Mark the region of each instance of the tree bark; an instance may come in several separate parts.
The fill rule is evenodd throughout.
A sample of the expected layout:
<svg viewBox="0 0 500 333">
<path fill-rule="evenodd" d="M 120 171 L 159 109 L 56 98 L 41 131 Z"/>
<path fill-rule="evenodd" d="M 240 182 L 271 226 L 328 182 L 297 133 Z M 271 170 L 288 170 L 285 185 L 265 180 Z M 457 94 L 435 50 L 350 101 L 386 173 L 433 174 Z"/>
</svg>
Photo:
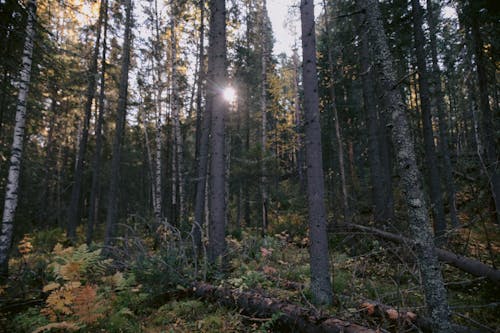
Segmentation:
<svg viewBox="0 0 500 333">
<path fill-rule="evenodd" d="M 434 231 L 437 243 L 442 243 L 446 228 L 446 224 L 443 205 L 441 184 L 434 141 L 430 98 L 429 77 L 427 69 L 426 58 L 424 47 L 426 43 L 422 27 L 423 22 L 422 13 L 422 9 L 418 0 L 411 0 L 412 8 L 414 39 L 418 70 L 418 77 L 422 122 L 422 127 L 424 142 L 425 160 L 427 164 L 431 204 L 434 220 Z"/>
<path fill-rule="evenodd" d="M 171 61 L 171 106 L 173 125 L 173 153 L 172 164 L 173 168 L 172 172 L 173 184 L 173 190 L 177 195 L 173 196 L 173 201 L 174 207 L 176 207 L 178 201 L 178 212 L 174 216 L 178 218 L 179 226 L 183 225 L 185 216 L 184 197 L 183 148 L 180 119 L 179 107 L 178 84 L 177 61 L 177 48 L 176 27 L 175 20 L 177 19 L 178 13 L 176 2 L 171 0 L 170 7 L 171 5 L 172 16 L 170 25 Z M 174 224 L 178 221 L 172 221 Z"/>
<path fill-rule="evenodd" d="M 31 74 L 33 47 L 35 34 L 36 12 L 36 0 L 29 0 L 27 4 L 27 16 L 26 33 L 23 51 L 18 97 L 17 102 L 16 117 L 7 182 L 3 212 L 0 239 L 0 278 L 7 277 L 8 269 L 9 252 L 11 247 L 15 215 L 18 201 L 19 183 L 20 172 L 22 161 L 23 143 L 25 132 L 27 100 L 31 81 Z"/>
<path fill-rule="evenodd" d="M 268 204 L 267 181 L 266 173 L 267 173 L 266 163 L 267 147 L 267 64 L 268 52 L 267 47 L 268 45 L 267 36 L 269 32 L 267 28 L 267 13 L 266 0 L 262 0 L 262 10 L 260 14 L 261 24 L 261 36 L 262 40 L 261 59 L 261 94 L 260 98 L 261 106 L 261 154 L 261 200 L 262 228 L 262 236 L 266 235 L 268 224 Z"/>
<path fill-rule="evenodd" d="M 310 253 L 311 289 L 314 302 L 320 304 L 332 304 L 332 290 L 330 278 L 330 268 L 328 250 L 328 238 L 326 230 L 326 210 L 324 200 L 324 182 L 319 104 L 316 58 L 316 45 L 314 13 L 314 5 L 313 0 L 301 0 L 300 10 L 301 14 L 303 62 L 304 98 L 305 130 L 305 138 L 307 173 L 307 188 L 309 223 Z"/>
<path fill-rule="evenodd" d="M 494 282 L 500 282 L 500 271 L 477 260 L 465 257 L 443 249 L 436 248 L 436 253 L 439 260 L 455 267 L 474 276 L 483 277 L 487 278 Z M 371 233 L 384 239 L 398 243 L 414 246 L 415 242 L 408 238 L 401 235 L 395 234 L 377 229 L 355 224 L 349 223 L 347 224 L 341 224 L 337 227 L 344 227 L 365 232 Z M 336 231 L 335 227 L 334 229 L 330 229 L 330 231 Z"/>
<path fill-rule="evenodd" d="M 383 173 L 381 161 L 381 156 L 379 144 L 380 142 L 379 138 L 380 134 L 379 124 L 375 94 L 373 86 L 374 78 L 370 62 L 369 45 L 367 30 L 365 28 L 363 33 L 360 37 L 359 55 L 360 59 L 360 67 L 362 83 L 364 107 L 366 113 L 368 136 L 369 136 L 368 145 L 368 151 L 372 185 L 373 211 L 374 220 L 377 225 L 381 225 L 388 218 L 386 210 L 385 197 L 386 193 L 383 182 Z"/>
<path fill-rule="evenodd" d="M 349 196 L 347 188 L 346 174 L 343 138 L 340 127 L 340 121 L 337 108 L 334 81 L 335 72 L 332 46 L 329 46 L 327 52 L 327 57 L 329 74 L 331 75 L 328 90 L 334 120 L 335 136 L 337 143 L 338 155 L 339 171 L 341 180 L 342 200 L 342 204 L 345 222 L 350 221 L 351 215 L 349 204 Z M 333 42 L 330 36 L 330 26 L 329 15 L 328 11 L 324 14 L 325 22 L 325 29 L 326 37 L 329 42 Z M 329 7 L 325 2 L 324 4 L 325 8 Z"/>
<path fill-rule="evenodd" d="M 97 29 L 93 55 L 90 64 L 87 76 L 88 86 L 87 84 L 86 98 L 84 108 L 84 115 L 83 126 L 78 148 L 75 170 L 70 203 L 68 210 L 67 236 L 73 243 L 76 238 L 76 228 L 80 218 L 79 214 L 81 190 L 83 178 L 84 160 L 87 147 L 92 105 L 95 96 L 96 88 L 99 49 L 100 45 L 101 32 L 101 28 L 104 14 L 103 7 L 104 0 L 101 0 L 100 10 L 97 25 Z"/>
<path fill-rule="evenodd" d="M 195 249 L 200 255 L 202 247 L 202 227 L 204 223 L 204 218 L 206 183 L 207 170 L 210 126 L 211 119 L 208 112 L 210 108 L 206 108 L 205 115 L 202 114 L 202 95 L 203 83 L 205 76 L 205 60 L 204 44 L 205 26 L 204 22 L 205 12 L 205 1 L 201 0 L 200 3 L 199 52 L 199 61 L 196 103 L 197 112 L 196 125 L 196 149 L 197 173 L 195 195 L 194 220 L 192 228 L 192 235 Z"/>
<path fill-rule="evenodd" d="M 104 245 L 109 246 L 113 245 L 118 213 L 118 198 L 119 190 L 120 166 L 122 146 L 126 122 L 127 101 L 128 89 L 128 79 L 130 60 L 130 52 L 132 33 L 132 0 L 127 0 L 125 4 L 126 8 L 126 18 L 122 54 L 122 58 L 120 79 L 118 103 L 116 118 L 116 126 L 112 152 L 111 171 L 111 176 L 108 195 L 108 208 L 107 212 Z"/>
<path fill-rule="evenodd" d="M 443 170 L 450 213 L 451 226 L 455 227 L 459 225 L 457 214 L 455 192 L 455 184 L 453 178 L 453 168 L 450 156 L 450 148 L 448 138 L 448 127 L 446 123 L 444 108 L 445 104 L 443 93 L 441 86 L 441 73 L 438 62 L 436 34 L 437 36 L 437 19 L 438 15 L 435 11 L 434 5 L 432 0 L 427 0 L 427 14 L 430 33 L 430 42 L 432 61 L 432 74 L 433 84 L 432 84 L 439 121 L 439 140 L 443 163 Z"/>
<path fill-rule="evenodd" d="M 209 48 L 208 67 L 208 80 L 211 84 L 207 92 L 207 105 L 211 119 L 211 128 L 210 145 L 212 153 L 210 167 L 210 216 L 208 232 L 208 251 L 209 261 L 213 263 L 222 259 L 226 252 L 225 229 L 225 219 L 226 215 L 225 198 L 225 117 L 229 106 L 223 97 L 223 87 L 227 85 L 226 60 L 227 56 L 226 49 L 226 9 L 224 0 L 210 0 Z"/>
<path fill-rule="evenodd" d="M 246 314 L 262 318 L 268 318 L 279 313 L 276 326 L 276 331 L 285 331 L 319 333 L 319 332 L 328 333 L 375 333 L 375 330 L 338 319 L 329 317 L 326 314 L 313 312 L 311 310 L 274 298 L 264 296 L 255 292 L 234 290 L 221 287 L 217 287 L 204 283 L 195 283 L 193 290 L 195 296 L 211 301 L 215 301 L 226 306 L 237 307 L 243 310 Z"/>
<path fill-rule="evenodd" d="M 499 126 L 495 127 L 495 121 L 498 121 L 493 117 L 489 102 L 488 85 L 488 80 L 485 66 L 484 47 L 478 20 L 476 16 L 478 13 L 473 13 L 471 28 L 474 45 L 475 60 L 479 89 L 479 102 L 482 118 L 481 124 L 482 126 L 482 140 L 484 145 L 486 156 L 486 161 L 485 170 L 487 174 L 491 192 L 495 204 L 496 216 L 496 223 L 500 225 L 500 171 L 498 158 L 496 141 L 497 137 L 495 133 Z"/>
<path fill-rule="evenodd" d="M 90 194 L 90 198 L 86 239 L 87 245 L 92 242 L 95 225 L 96 219 L 97 221 L 101 171 L 102 137 L 102 128 L 104 124 L 105 104 L 105 87 L 106 65 L 107 38 L 108 20 L 108 0 L 103 0 L 101 3 L 101 11 L 104 11 L 103 15 L 104 19 L 104 26 L 102 47 L 100 89 L 98 107 L 98 117 L 95 131 L 96 143 L 92 168 L 92 181 Z"/>
<path fill-rule="evenodd" d="M 392 130 L 393 140 L 397 154 L 398 167 L 401 178 L 403 194 L 408 208 L 409 222 L 412 237 L 416 245 L 416 252 L 424 287 L 424 291 L 428 309 L 433 323 L 434 332 L 452 332 L 450 320 L 450 312 L 446 298 L 446 293 L 429 223 L 428 211 L 421 182 L 421 175 L 417 165 L 414 145 L 403 100 L 398 88 L 394 64 L 389 48 L 380 10 L 378 0 L 358 0 L 358 2 L 365 11 L 367 23 L 370 29 L 370 39 L 372 44 L 375 63 L 378 67 L 377 70 L 378 78 L 384 90 L 384 100 L 387 110 L 392 116 Z"/>
</svg>

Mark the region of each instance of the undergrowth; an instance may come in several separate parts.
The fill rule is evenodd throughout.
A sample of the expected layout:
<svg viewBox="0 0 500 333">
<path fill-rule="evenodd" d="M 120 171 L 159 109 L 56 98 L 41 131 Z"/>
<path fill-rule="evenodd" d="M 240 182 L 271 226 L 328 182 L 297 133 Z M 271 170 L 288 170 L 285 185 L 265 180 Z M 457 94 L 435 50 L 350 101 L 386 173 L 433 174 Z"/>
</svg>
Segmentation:
<svg viewBox="0 0 500 333">
<path fill-rule="evenodd" d="M 212 284 L 243 291 L 253 291 L 310 308 L 308 238 L 302 235 L 291 236 L 284 230 L 274 235 L 262 238 L 256 230 L 242 229 L 238 238 L 228 237 L 228 265 L 222 274 L 202 260 L 194 260 L 191 241 L 171 226 L 165 226 L 157 238 L 131 233 L 120 240 L 111 258 L 103 257 L 100 244 L 68 246 L 60 230 L 40 232 L 25 236 L 18 245 L 19 256 L 10 260 L 11 273 L 9 282 L 0 288 L 1 328 L 9 332 L 59 332 L 63 331 L 98 332 L 271 332 L 276 329 L 275 323 L 279 316 L 268 318 L 256 318 L 246 315 L 239 309 L 232 309 L 192 298 L 189 292 L 192 281 L 209 279 Z M 332 316 L 372 327 L 380 327 L 393 332 L 403 330 L 403 324 L 369 317 L 362 306 L 363 302 L 377 302 L 425 315 L 424 298 L 414 255 L 404 246 L 383 242 L 367 235 L 351 236 L 338 234 L 332 237 L 330 257 L 333 269 L 332 277 L 335 299 L 334 306 L 320 308 Z M 485 280 L 472 277 L 452 267 L 444 266 L 444 274 L 447 285 L 449 300 L 456 322 L 468 326 L 500 327 L 498 312 L 498 297 L 500 288 Z M 456 246 L 466 238 L 469 247 L 485 249 L 480 238 L 460 232 L 450 236 L 451 246 Z"/>
</svg>

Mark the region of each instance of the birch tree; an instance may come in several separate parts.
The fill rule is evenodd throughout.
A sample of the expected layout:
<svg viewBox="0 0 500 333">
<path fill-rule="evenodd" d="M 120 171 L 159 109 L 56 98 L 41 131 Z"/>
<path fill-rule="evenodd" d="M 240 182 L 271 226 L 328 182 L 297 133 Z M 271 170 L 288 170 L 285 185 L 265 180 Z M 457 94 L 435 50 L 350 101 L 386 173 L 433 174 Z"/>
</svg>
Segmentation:
<svg viewBox="0 0 500 333">
<path fill-rule="evenodd" d="M 25 32 L 26 35 L 24 44 L 19 86 L 13 139 L 5 197 L 0 238 L 0 275 L 7 276 L 8 272 L 8 268 L 9 252 L 11 247 L 15 215 L 18 201 L 19 183 L 20 171 L 22 162 L 23 142 L 25 133 L 26 115 L 27 100 L 30 86 L 33 48 L 35 34 L 36 12 L 36 0 L 29 0 L 27 4 L 27 22 Z"/>
</svg>

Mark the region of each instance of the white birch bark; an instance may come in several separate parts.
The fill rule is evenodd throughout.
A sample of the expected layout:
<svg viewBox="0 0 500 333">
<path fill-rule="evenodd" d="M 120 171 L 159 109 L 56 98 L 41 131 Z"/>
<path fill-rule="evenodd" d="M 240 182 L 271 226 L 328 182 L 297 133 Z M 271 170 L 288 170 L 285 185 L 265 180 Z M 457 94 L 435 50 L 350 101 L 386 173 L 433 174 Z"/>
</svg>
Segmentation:
<svg viewBox="0 0 500 333">
<path fill-rule="evenodd" d="M 13 226 L 18 200 L 20 170 L 22 161 L 23 142 L 25 133 L 27 97 L 28 97 L 31 75 L 32 57 L 35 31 L 36 5 L 36 0 L 29 0 L 27 5 L 28 13 L 25 42 L 24 46 L 18 96 L 15 124 L 8 177 L 4 205 L 0 238 L 0 272 L 6 275 L 8 271 L 8 264 L 9 252 L 12 242 Z"/>
</svg>

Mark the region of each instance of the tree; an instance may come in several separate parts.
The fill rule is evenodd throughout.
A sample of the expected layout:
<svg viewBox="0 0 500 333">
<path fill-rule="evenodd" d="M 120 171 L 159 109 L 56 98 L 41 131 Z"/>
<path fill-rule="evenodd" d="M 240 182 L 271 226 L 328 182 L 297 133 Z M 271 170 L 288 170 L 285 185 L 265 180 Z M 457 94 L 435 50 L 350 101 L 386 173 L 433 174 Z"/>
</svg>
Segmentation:
<svg viewBox="0 0 500 333">
<path fill-rule="evenodd" d="M 93 236 L 96 219 L 97 221 L 98 207 L 98 199 L 101 173 L 101 158 L 103 141 L 102 134 L 102 128 L 104 124 L 105 103 L 105 89 L 106 67 L 107 35 L 108 23 L 108 0 L 103 0 L 101 4 L 101 11 L 103 11 L 104 20 L 102 52 L 101 62 L 100 85 L 98 108 L 97 122 L 95 130 L 95 139 L 96 143 L 92 167 L 92 181 L 91 185 L 88 221 L 86 239 L 87 244 L 91 243 Z"/>
<path fill-rule="evenodd" d="M 366 115 L 366 121 L 368 133 L 368 149 L 371 179 L 372 185 L 372 195 L 374 208 L 373 210 L 374 220 L 378 225 L 386 222 L 390 215 L 389 209 L 386 205 L 386 198 L 387 192 L 384 186 L 383 177 L 379 177 L 384 173 L 381 160 L 380 131 L 378 115 L 374 89 L 373 85 L 374 79 L 373 70 L 370 61 L 369 41 L 368 36 L 368 30 L 365 25 L 363 32 L 360 36 L 359 52 L 360 68 L 362 84 L 364 107 Z"/>
<path fill-rule="evenodd" d="M 421 112 L 424 143 L 425 159 L 428 171 L 431 204 L 434 220 L 434 230 L 438 242 L 443 242 L 442 238 L 446 230 L 446 224 L 443 205 L 441 184 L 434 141 L 434 135 L 432 125 L 431 103 L 430 96 L 429 77 L 427 69 L 426 58 L 424 47 L 426 43 L 422 27 L 423 22 L 422 9 L 418 0 L 411 0 L 413 15 L 413 27 L 415 51 L 417 62 Z"/>
<path fill-rule="evenodd" d="M 36 11 L 36 0 L 29 0 L 27 4 L 27 22 L 25 30 L 25 41 L 23 51 L 19 88 L 17 102 L 16 116 L 12 147 L 8 175 L 8 180 L 4 202 L 0 240 L 0 275 L 7 276 L 8 272 L 8 266 L 9 252 L 11 247 L 15 215 L 18 201 L 19 179 L 22 161 L 23 144 L 25 132 L 27 100 L 30 86 L 33 48 L 35 33 Z"/>
<path fill-rule="evenodd" d="M 392 117 L 392 134 L 396 152 L 399 172 L 403 190 L 403 195 L 407 205 L 410 229 L 412 237 L 416 244 L 415 248 L 422 278 L 424 291 L 428 309 L 433 323 L 433 332 L 452 332 L 450 320 L 450 311 L 446 299 L 446 293 L 430 227 L 428 211 L 421 182 L 421 175 L 417 165 L 414 143 L 410 131 L 404 103 L 397 87 L 397 82 L 393 59 L 389 49 L 381 15 L 378 0 L 358 0 L 358 6 L 365 11 L 366 19 L 370 32 L 370 37 L 378 78 L 384 90 L 384 102 L 388 112 Z"/>
<path fill-rule="evenodd" d="M 328 250 L 328 239 L 326 229 L 327 220 L 324 199 L 324 179 L 322 165 L 321 126 L 320 128 L 318 85 L 317 80 L 316 57 L 316 44 L 314 14 L 314 4 L 312 0 L 301 0 L 300 8 L 301 16 L 303 59 L 304 108 L 305 119 L 305 140 L 307 175 L 307 188 L 309 223 L 310 253 L 311 288 L 314 302 L 320 304 L 332 304 L 332 290 L 330 278 L 330 272 Z"/>
<path fill-rule="evenodd" d="M 225 118 L 228 106 L 223 95 L 223 90 L 227 83 L 226 64 L 226 17 L 225 0 L 210 0 L 209 44 L 208 63 L 208 81 L 210 85 L 207 89 L 207 102 L 208 114 L 211 115 L 211 129 L 210 144 L 211 150 L 210 175 L 210 203 L 209 240 L 208 253 L 210 262 L 214 263 L 223 257 L 226 251 L 225 232 L 225 220 L 226 216 L 225 197 Z"/>
<path fill-rule="evenodd" d="M 210 108 L 206 107 L 204 115 L 202 112 L 202 90 L 205 74 L 204 57 L 205 59 L 204 42 L 204 38 L 205 26 L 204 22 L 205 12 L 205 1 L 201 0 L 199 5 L 200 9 L 200 19 L 199 54 L 199 62 L 196 103 L 197 111 L 196 129 L 197 171 L 194 211 L 194 221 L 192 229 L 193 240 L 196 250 L 200 252 L 202 245 L 202 227 L 204 223 L 204 214 L 207 177 L 208 160 L 209 140 L 211 118 L 209 113 Z"/>
<path fill-rule="evenodd" d="M 445 117 L 445 103 L 442 89 L 441 74 L 438 61 L 438 56 L 436 36 L 437 32 L 437 9 L 432 0 L 427 0 L 427 20 L 429 25 L 430 47 L 432 62 L 432 69 L 431 73 L 433 94 L 436 109 L 437 109 L 439 129 L 439 146 L 443 161 L 442 166 L 447 195 L 450 214 L 451 225 L 455 227 L 459 225 L 457 214 L 456 200 L 455 195 L 456 195 L 455 184 L 453 178 L 453 167 L 451 161 L 449 143 L 449 131 Z"/>
<path fill-rule="evenodd" d="M 87 76 L 88 86 L 87 84 L 86 98 L 84 106 L 84 115 L 83 126 L 76 159 L 74 178 L 74 182 L 72 188 L 71 199 L 68 211 L 67 236 L 70 240 L 74 241 L 76 237 L 76 228 L 79 218 L 79 211 L 81 190 L 85 155 L 87 147 L 92 106 L 95 95 L 96 87 L 96 83 L 98 75 L 98 59 L 101 35 L 101 30 L 104 12 L 104 0 L 101 0 L 101 8 L 98 19 L 96 37 L 94 49 Z"/>
<path fill-rule="evenodd" d="M 118 191 L 120 171 L 120 164 L 122 149 L 122 144 L 125 130 L 128 92 L 128 78 L 130 63 L 130 53 L 132 37 L 132 0 L 126 0 L 125 5 L 126 14 L 125 29 L 123 43 L 121 68 L 118 105 L 116 115 L 116 123 L 115 134 L 113 142 L 111 169 L 111 176 L 108 195 L 108 202 L 106 222 L 105 238 L 104 242 L 105 246 L 109 246 L 113 244 L 113 239 L 116 227 L 116 221 L 118 217 Z"/>
</svg>

